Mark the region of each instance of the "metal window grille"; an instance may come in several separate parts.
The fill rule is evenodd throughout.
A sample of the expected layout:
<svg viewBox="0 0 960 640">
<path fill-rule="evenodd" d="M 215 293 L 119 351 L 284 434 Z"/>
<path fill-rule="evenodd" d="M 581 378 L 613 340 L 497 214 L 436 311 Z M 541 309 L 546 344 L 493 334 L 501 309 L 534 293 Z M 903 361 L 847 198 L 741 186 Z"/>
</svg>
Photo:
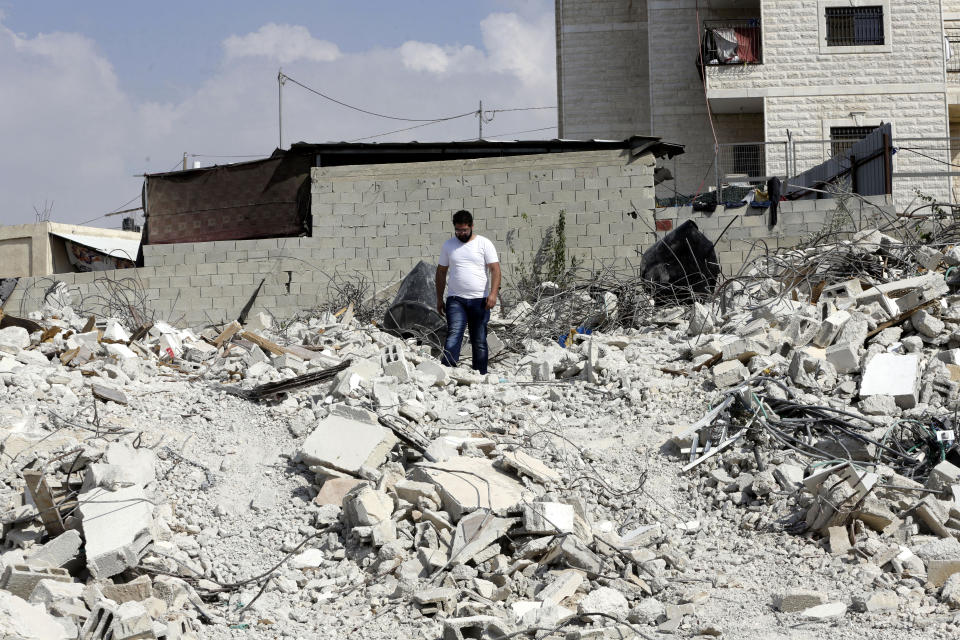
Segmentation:
<svg viewBox="0 0 960 640">
<path fill-rule="evenodd" d="M 829 7 L 825 9 L 826 25 L 826 38 L 828 46 L 845 46 L 884 45 L 883 18 L 883 6 L 865 6 L 863 7 Z"/>
<path fill-rule="evenodd" d="M 734 145 L 731 150 L 732 154 L 732 169 L 734 174 L 744 174 L 750 178 L 756 179 L 765 175 L 765 150 L 764 145 L 746 144 Z"/>
<path fill-rule="evenodd" d="M 831 157 L 839 156 L 844 154 L 857 142 L 865 137 L 877 128 L 876 126 L 855 126 L 851 127 L 830 127 L 830 139 Z"/>
<path fill-rule="evenodd" d="M 704 30 L 702 42 L 703 48 L 702 54 L 703 64 L 712 65 L 747 64 L 762 64 L 762 35 L 760 21 L 757 17 L 731 20 L 712 20 L 704 21 Z"/>
<path fill-rule="evenodd" d="M 954 29 L 945 30 L 945 46 L 947 47 L 946 58 L 946 71 L 949 73 L 956 73 L 960 72 L 960 30 Z"/>
</svg>

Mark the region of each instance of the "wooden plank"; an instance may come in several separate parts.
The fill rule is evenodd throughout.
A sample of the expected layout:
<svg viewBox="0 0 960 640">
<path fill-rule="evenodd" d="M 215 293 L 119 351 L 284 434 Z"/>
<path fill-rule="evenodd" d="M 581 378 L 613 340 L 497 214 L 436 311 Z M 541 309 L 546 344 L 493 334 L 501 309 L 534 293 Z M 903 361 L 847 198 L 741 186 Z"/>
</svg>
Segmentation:
<svg viewBox="0 0 960 640">
<path fill-rule="evenodd" d="M 281 355 L 287 352 L 284 348 L 252 332 L 245 331 L 240 334 L 242 338 L 243 338 L 257 345 L 263 349 L 275 355 Z"/>
<path fill-rule="evenodd" d="M 353 302 L 350 302 L 344 313 L 343 317 L 338 321 L 343 325 L 347 325 L 353 320 L 354 316 L 354 306 Z"/>
<path fill-rule="evenodd" d="M 213 342 L 215 346 L 220 347 L 229 340 L 242 329 L 242 325 L 238 321 L 233 321 L 215 338 Z"/>
<path fill-rule="evenodd" d="M 33 503 L 39 511 L 41 520 L 47 533 L 52 537 L 61 535 L 65 530 L 62 518 L 55 502 L 53 494 L 43 474 L 38 471 L 23 471 L 23 476 L 26 482 L 26 486 L 31 496 Z"/>
<path fill-rule="evenodd" d="M 229 341 L 243 329 L 242 325 L 237 321 L 231 321 L 224 329 L 213 341 L 213 344 L 219 348 Z"/>
<path fill-rule="evenodd" d="M 888 321 L 878 324 L 876 328 L 868 333 L 866 339 L 871 338 L 885 329 L 901 323 L 905 321 L 913 314 L 920 310 L 925 309 L 939 302 L 939 297 L 922 304 L 915 308 L 902 313 Z"/>
<path fill-rule="evenodd" d="M 91 331 L 95 328 L 96 321 L 96 317 L 91 315 L 87 320 L 81 333 L 87 333 Z"/>
</svg>

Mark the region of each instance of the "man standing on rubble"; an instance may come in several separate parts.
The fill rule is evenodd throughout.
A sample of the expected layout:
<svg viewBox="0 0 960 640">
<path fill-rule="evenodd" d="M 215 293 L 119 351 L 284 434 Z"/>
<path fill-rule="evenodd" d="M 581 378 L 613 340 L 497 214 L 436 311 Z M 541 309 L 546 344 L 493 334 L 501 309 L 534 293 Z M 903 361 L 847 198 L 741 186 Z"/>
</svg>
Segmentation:
<svg viewBox="0 0 960 640">
<path fill-rule="evenodd" d="M 486 375 L 488 361 L 487 328 L 491 309 L 496 305 L 501 279 L 501 272 L 497 252 L 491 240 L 473 233 L 473 218 L 470 212 L 461 209 L 452 216 L 456 236 L 445 241 L 441 250 L 436 276 L 437 310 L 447 318 L 447 335 L 441 363 L 454 368 L 458 362 L 465 329 L 469 329 L 472 352 L 472 368 Z M 444 294 L 449 275 L 449 291 L 445 302 Z"/>
</svg>

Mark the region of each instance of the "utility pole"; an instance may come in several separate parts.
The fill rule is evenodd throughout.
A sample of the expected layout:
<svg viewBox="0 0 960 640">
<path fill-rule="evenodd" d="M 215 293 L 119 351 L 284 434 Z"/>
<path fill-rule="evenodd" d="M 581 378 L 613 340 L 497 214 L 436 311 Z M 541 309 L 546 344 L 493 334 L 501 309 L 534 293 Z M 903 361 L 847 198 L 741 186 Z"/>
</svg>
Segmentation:
<svg viewBox="0 0 960 640">
<path fill-rule="evenodd" d="M 182 165 L 182 170 L 185 171 L 188 169 L 188 154 L 187 152 L 183 152 Z"/>
<path fill-rule="evenodd" d="M 478 119 L 479 125 L 479 129 L 478 140 L 483 140 L 483 113 L 482 100 L 480 100 L 479 103 Z"/>
<path fill-rule="evenodd" d="M 286 78 L 280 67 L 277 78 L 278 80 L 278 133 L 279 141 L 278 145 L 281 150 L 283 148 L 282 137 L 282 89 Z"/>
</svg>

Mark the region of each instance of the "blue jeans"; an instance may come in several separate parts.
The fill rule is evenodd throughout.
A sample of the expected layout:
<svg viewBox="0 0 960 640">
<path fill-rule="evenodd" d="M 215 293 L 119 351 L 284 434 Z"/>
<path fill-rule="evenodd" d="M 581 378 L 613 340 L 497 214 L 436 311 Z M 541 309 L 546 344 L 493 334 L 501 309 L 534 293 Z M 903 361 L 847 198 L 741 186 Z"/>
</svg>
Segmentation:
<svg viewBox="0 0 960 640">
<path fill-rule="evenodd" d="M 455 367 L 459 359 L 465 329 L 469 329 L 472 352 L 472 368 L 482 374 L 486 374 L 488 361 L 487 328 L 490 312 L 486 307 L 486 298 L 470 299 L 448 295 L 445 305 L 447 324 L 447 334 L 441 363 L 447 366 Z"/>
</svg>

